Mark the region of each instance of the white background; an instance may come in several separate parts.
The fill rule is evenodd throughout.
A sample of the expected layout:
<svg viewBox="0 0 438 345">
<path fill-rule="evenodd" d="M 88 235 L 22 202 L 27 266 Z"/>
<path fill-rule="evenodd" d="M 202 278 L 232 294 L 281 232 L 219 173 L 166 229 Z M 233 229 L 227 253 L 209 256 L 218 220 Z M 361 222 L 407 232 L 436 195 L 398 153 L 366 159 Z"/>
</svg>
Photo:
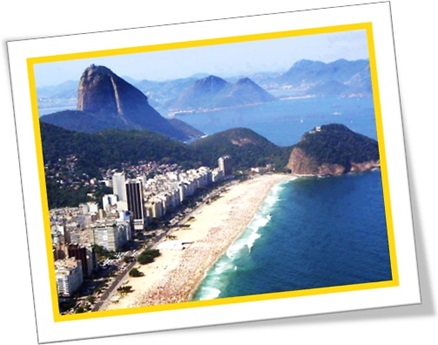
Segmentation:
<svg viewBox="0 0 438 345">
<path fill-rule="evenodd" d="M 173 341 L 181 343 L 203 344 L 212 340 L 261 344 L 276 338 L 278 342 L 314 344 L 318 343 L 361 344 L 391 342 L 406 340 L 410 342 L 419 341 L 424 344 L 435 344 L 438 337 L 435 328 L 437 323 L 432 292 L 436 283 L 437 270 L 432 265 L 437 263 L 436 246 L 436 222 L 435 212 L 437 189 L 433 174 L 436 121 L 435 90 L 431 85 L 437 78 L 435 64 L 438 56 L 431 51 L 435 41 L 435 33 L 432 3 L 420 0 L 414 3 L 400 0 L 391 2 L 404 125 L 410 178 L 411 192 L 423 304 L 419 306 L 402 307 L 277 320 L 136 335 L 81 341 L 85 344 L 115 344 L 121 341 L 137 344 L 148 342 L 167 343 Z M 139 27 L 151 25 L 269 13 L 356 3 L 351 1 L 221 1 L 219 5 L 204 1 L 165 1 L 155 2 L 137 1 L 115 1 L 95 2 L 80 0 L 72 2 L 47 1 L 29 2 L 18 0 L 2 6 L 0 21 L 3 47 L 1 58 L 1 113 L 4 119 L 1 127 L 2 162 L 1 177 L 2 185 L 3 237 L 1 254 L 2 276 L 0 283 L 1 308 L 8 322 L 2 325 L 1 343 L 37 344 L 37 340 L 26 241 L 26 229 L 24 223 L 13 112 L 9 82 L 6 46 L 5 42 L 11 40 Z"/>
</svg>

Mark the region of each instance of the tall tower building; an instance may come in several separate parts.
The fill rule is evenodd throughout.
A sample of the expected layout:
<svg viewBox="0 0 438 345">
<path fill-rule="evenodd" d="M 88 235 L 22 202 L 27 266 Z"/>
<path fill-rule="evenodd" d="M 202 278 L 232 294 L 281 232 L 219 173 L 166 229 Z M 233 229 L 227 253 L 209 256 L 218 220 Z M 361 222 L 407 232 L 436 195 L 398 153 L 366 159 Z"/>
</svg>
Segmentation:
<svg viewBox="0 0 438 345">
<path fill-rule="evenodd" d="M 124 172 L 117 172 L 113 174 L 112 178 L 113 190 L 113 194 L 117 195 L 119 201 L 127 201 L 127 198 L 125 186 L 126 181 Z"/>
<path fill-rule="evenodd" d="M 82 271 L 85 278 L 90 277 L 93 271 L 96 267 L 96 262 L 95 251 L 93 247 L 88 247 L 80 246 L 76 244 L 71 244 L 67 246 L 68 254 L 69 259 L 73 257 L 77 260 L 80 260 L 82 264 Z"/>
<path fill-rule="evenodd" d="M 232 170 L 231 157 L 227 155 L 228 156 L 223 156 L 218 159 L 218 163 L 219 171 L 220 169 L 223 173 L 225 177 L 226 176 L 232 175 Z"/>
<path fill-rule="evenodd" d="M 128 210 L 131 212 L 134 223 L 134 229 L 139 230 L 143 230 L 146 216 L 144 199 L 144 195 L 143 184 L 141 180 L 129 180 L 126 184 L 126 194 L 127 198 Z"/>
</svg>

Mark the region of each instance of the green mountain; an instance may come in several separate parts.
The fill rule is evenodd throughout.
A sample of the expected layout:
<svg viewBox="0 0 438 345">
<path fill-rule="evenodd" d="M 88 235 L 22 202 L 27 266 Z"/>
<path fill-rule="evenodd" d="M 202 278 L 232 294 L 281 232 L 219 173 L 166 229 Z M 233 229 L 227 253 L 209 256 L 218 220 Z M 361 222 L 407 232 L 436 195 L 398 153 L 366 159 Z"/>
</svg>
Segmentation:
<svg viewBox="0 0 438 345">
<path fill-rule="evenodd" d="M 248 128 L 235 128 L 204 137 L 190 144 L 186 144 L 146 130 L 132 130 L 126 131 L 113 129 L 92 133 L 85 133 L 67 130 L 41 121 L 40 124 L 48 194 L 50 207 L 72 206 L 87 200 L 87 194 L 99 195 L 110 192 L 101 186 L 89 183 L 92 178 L 101 179 L 104 171 L 121 168 L 125 164 L 135 165 L 142 161 L 154 161 L 160 164 L 177 164 L 186 169 L 207 166 L 214 168 L 218 166 L 218 158 L 225 155 L 231 156 L 234 171 L 245 170 L 270 164 L 278 171 L 289 170 L 296 174 L 315 175 L 337 175 L 351 172 L 368 170 L 379 166 L 379 155 L 377 141 L 352 131 L 343 125 L 333 124 L 320 126 L 304 134 L 300 141 L 292 147 L 279 147 Z"/>
<path fill-rule="evenodd" d="M 267 164 L 274 164 L 277 170 L 284 168 L 287 163 L 291 151 L 291 147 L 279 147 L 274 144 L 250 129 L 244 128 L 234 128 L 205 137 L 198 140 L 191 145 L 201 156 L 207 165 L 212 166 L 217 162 L 218 157 L 226 155 L 230 155 L 233 163 L 233 167 L 237 169 L 247 169 L 251 167 L 264 166 Z"/>
<path fill-rule="evenodd" d="M 379 166 L 379 153 L 377 141 L 352 131 L 345 126 L 340 124 L 330 124 L 317 127 L 310 131 L 304 134 L 300 141 L 295 145 L 290 156 L 287 166 L 294 174 L 315 175 L 338 175 L 350 172 L 368 170 Z"/>
<path fill-rule="evenodd" d="M 201 139 L 191 144 L 186 144 L 146 130 L 118 130 L 114 129 L 91 133 L 86 133 L 67 130 L 41 121 L 40 125 L 46 176 L 46 182 L 50 208 L 76 205 L 87 200 L 87 194 L 92 193 L 100 195 L 106 190 L 100 186 L 90 185 L 89 181 L 93 178 L 102 179 L 102 171 L 120 168 L 127 163 L 135 165 L 142 161 L 154 161 L 160 163 L 181 165 L 184 169 L 195 168 L 203 165 L 213 168 L 217 167 L 219 157 L 225 155 L 231 155 L 234 169 L 248 169 L 255 166 L 271 164 L 280 169 L 284 167 L 290 154 L 290 148 L 280 148 L 249 129 L 240 128 L 226 131 Z"/>
<path fill-rule="evenodd" d="M 128 131 L 113 129 L 92 133 L 83 133 L 64 129 L 44 122 L 40 123 L 44 160 L 45 164 L 51 165 L 56 164 L 59 160 L 72 155 L 76 157 L 76 169 L 93 177 L 99 177 L 99 168 L 107 169 L 120 167 L 122 163 L 130 162 L 134 164 L 140 161 L 159 161 L 191 165 L 199 159 L 197 153 L 188 145 L 146 130 L 132 130 Z"/>
</svg>

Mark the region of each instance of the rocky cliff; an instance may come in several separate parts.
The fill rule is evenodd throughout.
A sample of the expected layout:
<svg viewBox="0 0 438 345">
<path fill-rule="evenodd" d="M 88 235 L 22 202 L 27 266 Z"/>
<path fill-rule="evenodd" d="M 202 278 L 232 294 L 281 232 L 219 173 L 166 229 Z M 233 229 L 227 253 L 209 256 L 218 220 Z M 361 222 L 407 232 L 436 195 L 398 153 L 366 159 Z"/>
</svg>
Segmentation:
<svg viewBox="0 0 438 345">
<path fill-rule="evenodd" d="M 146 129 L 179 140 L 188 140 L 192 137 L 182 129 L 174 126 L 165 118 L 160 115 L 148 102 L 147 96 L 106 67 L 91 65 L 83 73 L 79 81 L 77 111 L 62 112 L 44 116 L 41 121 L 53 124 L 71 130 L 91 132 L 107 129 Z"/>
<path fill-rule="evenodd" d="M 343 125 L 337 124 L 330 124 L 317 127 L 304 134 L 300 141 L 295 145 L 291 153 L 287 166 L 294 174 L 305 175 L 339 175 L 351 172 L 356 172 L 370 170 L 380 166 L 378 146 L 377 141 L 352 131 Z"/>
</svg>

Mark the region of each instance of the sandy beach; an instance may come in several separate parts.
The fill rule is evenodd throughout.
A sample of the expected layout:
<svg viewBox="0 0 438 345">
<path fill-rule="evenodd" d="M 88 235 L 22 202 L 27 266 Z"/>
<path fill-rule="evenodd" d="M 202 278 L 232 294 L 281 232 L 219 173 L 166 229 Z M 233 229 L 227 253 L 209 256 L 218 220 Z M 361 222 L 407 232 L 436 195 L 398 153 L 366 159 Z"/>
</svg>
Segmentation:
<svg viewBox="0 0 438 345">
<path fill-rule="evenodd" d="M 159 249 L 161 254 L 153 263 L 136 266 L 145 276 L 134 278 L 127 275 L 121 281 L 132 287 L 133 291 L 120 298 L 119 303 L 111 303 L 108 299 L 99 310 L 110 310 L 152 305 L 183 302 L 189 300 L 203 278 L 206 272 L 223 254 L 232 243 L 245 229 L 256 213 L 259 207 L 268 194 L 271 188 L 277 183 L 292 178 L 288 175 L 275 174 L 259 176 L 232 186 L 216 200 L 209 204 L 205 204 L 193 212 L 192 219 L 187 222 L 190 226 L 177 228 L 170 233 L 173 239 L 164 239 L 153 247 Z"/>
</svg>

